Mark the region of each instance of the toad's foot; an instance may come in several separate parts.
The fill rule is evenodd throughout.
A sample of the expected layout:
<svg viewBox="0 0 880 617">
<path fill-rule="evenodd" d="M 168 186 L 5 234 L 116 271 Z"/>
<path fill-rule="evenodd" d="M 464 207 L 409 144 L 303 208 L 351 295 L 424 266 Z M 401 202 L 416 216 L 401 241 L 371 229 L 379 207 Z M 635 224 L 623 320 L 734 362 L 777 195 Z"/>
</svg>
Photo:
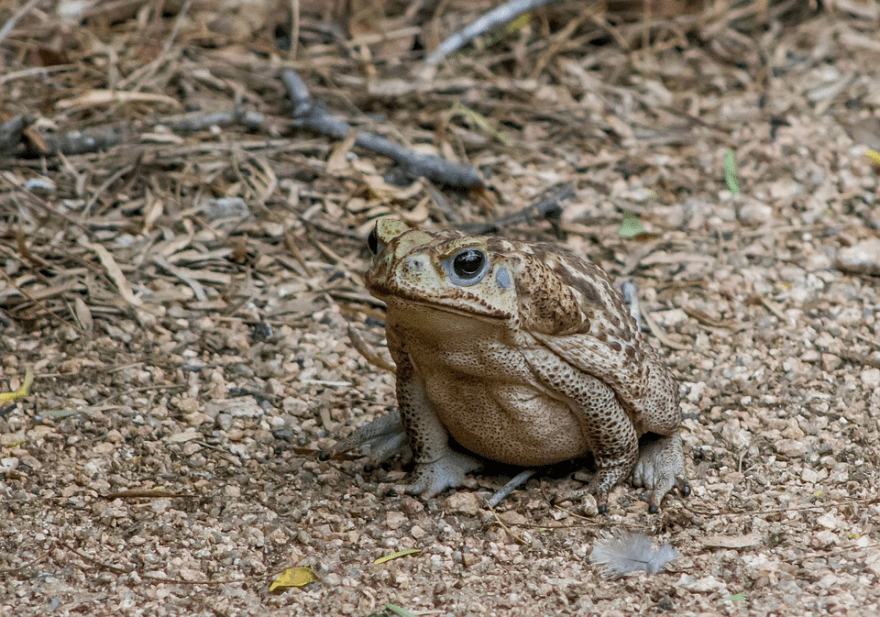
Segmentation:
<svg viewBox="0 0 880 617">
<path fill-rule="evenodd" d="M 395 487 L 396 491 L 428 498 L 433 497 L 448 488 L 455 488 L 462 485 L 467 474 L 480 468 L 483 464 L 479 459 L 462 453 L 450 450 L 441 458 L 433 462 L 417 464 L 411 483 L 407 485 Z"/>
<path fill-rule="evenodd" d="M 588 491 L 595 496 L 597 505 L 597 510 L 599 514 L 605 514 L 607 511 L 607 502 L 609 493 L 630 473 L 634 463 L 631 457 L 626 460 L 605 461 L 601 457 L 597 457 L 597 472 L 587 488 Z"/>
<path fill-rule="evenodd" d="M 336 443 L 329 451 L 321 453 L 320 460 L 326 460 L 336 455 L 367 447 L 369 451 L 367 457 L 370 464 L 377 465 L 399 453 L 406 463 L 413 457 L 407 441 L 407 437 L 398 411 L 393 411 L 370 422 L 355 430 L 352 434 Z"/>
<path fill-rule="evenodd" d="M 649 500 L 649 512 L 653 513 L 657 512 L 665 494 L 676 487 L 683 496 L 688 496 L 692 490 L 686 479 L 684 454 L 680 434 L 677 432 L 670 436 L 644 440 L 640 443 L 638 460 L 632 475 L 633 484 L 651 489 Z"/>
<path fill-rule="evenodd" d="M 604 457 L 596 457 L 597 470 L 588 484 L 585 488 L 569 491 L 565 491 L 557 496 L 553 501 L 557 503 L 570 500 L 575 501 L 582 499 L 588 495 L 594 495 L 598 514 L 607 514 L 608 496 L 615 486 L 629 475 L 635 464 L 634 456 L 627 455 L 618 458 Z"/>
</svg>

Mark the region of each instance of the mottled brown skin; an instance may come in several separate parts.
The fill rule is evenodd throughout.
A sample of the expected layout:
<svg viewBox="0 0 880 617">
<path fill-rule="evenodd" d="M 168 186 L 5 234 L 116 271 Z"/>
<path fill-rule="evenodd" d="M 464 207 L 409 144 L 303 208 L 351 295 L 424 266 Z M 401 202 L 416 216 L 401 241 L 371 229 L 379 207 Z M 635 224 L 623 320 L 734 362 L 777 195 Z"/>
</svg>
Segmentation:
<svg viewBox="0 0 880 617">
<path fill-rule="evenodd" d="M 634 483 L 651 488 L 650 506 L 655 511 L 666 493 L 675 486 L 688 493 L 679 429 L 680 411 L 676 384 L 654 350 L 643 340 L 619 293 L 600 268 L 544 244 L 527 244 L 489 237 L 467 236 L 451 230 L 432 233 L 412 229 L 396 219 L 379 220 L 369 242 L 376 256 L 365 278 L 369 291 L 387 303 L 387 340 L 397 367 L 397 396 L 401 420 L 417 467 L 408 492 L 430 496 L 457 485 L 485 459 L 522 466 L 547 465 L 593 453 L 598 469 L 590 488 L 604 512 L 609 491 L 632 473 Z M 368 429 L 336 446 L 336 452 L 375 439 L 380 429 Z M 639 436 L 652 432 L 659 437 L 639 448 Z M 450 436 L 476 457 L 451 449 Z M 381 429 L 393 433 L 392 419 Z"/>
</svg>

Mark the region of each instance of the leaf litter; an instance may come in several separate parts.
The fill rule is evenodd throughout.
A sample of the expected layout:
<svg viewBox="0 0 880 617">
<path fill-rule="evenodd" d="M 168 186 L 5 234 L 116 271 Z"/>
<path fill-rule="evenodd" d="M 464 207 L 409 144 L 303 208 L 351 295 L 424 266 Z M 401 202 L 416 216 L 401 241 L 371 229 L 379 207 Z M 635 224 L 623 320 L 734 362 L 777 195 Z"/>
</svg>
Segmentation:
<svg viewBox="0 0 880 617">
<path fill-rule="evenodd" d="M 291 3 L 23 3 L 2 10 L 0 121 L 0 382 L 13 383 L 32 368 L 35 388 L 0 417 L 0 610 L 22 615 L 106 610 L 126 614 L 367 614 L 401 604 L 414 614 L 631 614 L 671 608 L 684 615 L 716 612 L 748 589 L 743 615 L 808 611 L 838 614 L 878 611 L 880 539 L 877 535 L 880 393 L 877 255 L 878 171 L 871 154 L 880 150 L 878 82 L 876 2 L 680 2 L 598 4 L 567 1 L 536 9 L 516 28 L 498 27 L 431 67 L 424 57 L 490 9 L 479 3 L 353 3 L 345 16 L 327 4 Z M 687 501 L 672 497 L 655 517 L 630 486 L 615 490 L 608 518 L 582 517 L 576 504 L 562 510 L 545 497 L 572 477 L 534 477 L 490 511 L 482 504 L 514 474 L 476 475 L 468 488 L 427 501 L 381 494 L 404 476 L 398 463 L 367 471 L 358 460 L 318 461 L 317 452 L 394 405 L 393 380 L 383 347 L 382 310 L 363 290 L 364 231 L 383 214 L 428 227 L 469 224 L 527 240 L 554 241 L 635 282 L 650 333 L 680 382 L 693 494 Z M 599 533 L 625 527 L 668 542 L 679 554 L 671 568 L 610 581 L 587 565 Z M 369 140 L 349 143 L 304 126 L 294 111 L 280 66 L 298 74 L 311 101 Z M 409 150 L 478 171 L 483 187 L 453 191 L 435 179 L 414 180 L 400 162 Z M 313 569 L 321 583 L 271 595 L 272 575 L 294 564 Z M 370 568 L 373 555 L 419 548 L 425 554 Z M 618 235 L 628 215 L 652 233 L 626 238 Z M 561 186 L 571 191 L 545 211 L 540 205 Z M 297 45 L 281 44 L 295 22 Z M 724 163 L 727 150 L 736 150 L 736 168 Z M 372 363 L 355 349 L 373 347 Z"/>
</svg>

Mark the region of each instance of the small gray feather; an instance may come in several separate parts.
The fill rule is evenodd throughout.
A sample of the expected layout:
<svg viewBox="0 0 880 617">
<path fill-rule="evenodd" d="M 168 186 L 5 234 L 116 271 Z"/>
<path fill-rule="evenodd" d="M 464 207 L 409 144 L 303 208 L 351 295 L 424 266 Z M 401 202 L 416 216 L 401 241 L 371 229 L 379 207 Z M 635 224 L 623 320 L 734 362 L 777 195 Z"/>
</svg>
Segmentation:
<svg viewBox="0 0 880 617">
<path fill-rule="evenodd" d="M 666 564 L 677 557 L 677 552 L 669 543 L 665 543 L 658 547 L 654 546 L 650 537 L 642 533 L 630 532 L 625 530 L 615 533 L 602 532 L 596 540 L 590 558 L 593 565 L 600 568 L 605 576 L 613 579 L 634 571 L 643 570 L 650 574 L 660 571 Z"/>
</svg>

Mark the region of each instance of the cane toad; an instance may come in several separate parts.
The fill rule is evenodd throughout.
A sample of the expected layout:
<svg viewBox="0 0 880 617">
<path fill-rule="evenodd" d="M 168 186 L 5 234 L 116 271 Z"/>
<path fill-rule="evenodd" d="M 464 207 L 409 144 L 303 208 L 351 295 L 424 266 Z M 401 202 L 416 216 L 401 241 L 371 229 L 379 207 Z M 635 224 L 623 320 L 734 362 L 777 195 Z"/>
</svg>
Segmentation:
<svg viewBox="0 0 880 617">
<path fill-rule="evenodd" d="M 630 474 L 635 484 L 650 488 L 650 511 L 656 511 L 665 494 L 676 485 L 683 494 L 689 494 L 679 427 L 681 417 L 677 386 L 667 368 L 643 338 L 617 290 L 599 267 L 543 244 L 529 244 L 492 237 L 470 236 L 450 230 L 433 233 L 414 229 L 395 219 L 379 219 L 367 242 L 374 258 L 365 280 L 370 292 L 387 303 L 386 331 L 389 350 L 397 366 L 397 398 L 402 426 L 417 466 L 407 492 L 430 497 L 447 488 L 459 486 L 466 474 L 480 467 L 480 458 L 521 466 L 544 466 L 594 453 L 597 471 L 589 487 L 602 513 L 607 509 L 607 494 Z M 334 446 L 334 454 L 372 440 L 388 453 L 404 442 L 397 416 L 389 414 Z M 450 447 L 450 436 L 470 454 Z"/>
</svg>

